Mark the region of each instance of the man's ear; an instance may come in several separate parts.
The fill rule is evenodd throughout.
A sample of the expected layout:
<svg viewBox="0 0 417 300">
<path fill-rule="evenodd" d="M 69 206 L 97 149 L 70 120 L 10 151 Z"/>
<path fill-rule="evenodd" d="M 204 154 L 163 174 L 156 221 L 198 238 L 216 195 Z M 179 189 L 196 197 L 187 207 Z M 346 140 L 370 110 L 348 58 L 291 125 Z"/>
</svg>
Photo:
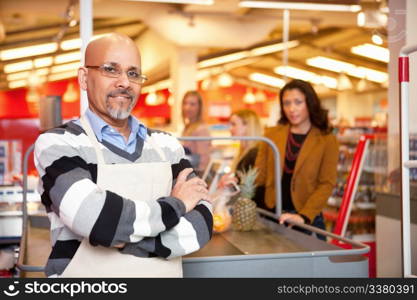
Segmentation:
<svg viewBox="0 0 417 300">
<path fill-rule="evenodd" d="M 80 86 L 82 90 L 87 90 L 87 75 L 88 71 L 87 68 L 83 67 L 80 67 L 78 71 L 78 78 L 79 86 Z"/>
</svg>

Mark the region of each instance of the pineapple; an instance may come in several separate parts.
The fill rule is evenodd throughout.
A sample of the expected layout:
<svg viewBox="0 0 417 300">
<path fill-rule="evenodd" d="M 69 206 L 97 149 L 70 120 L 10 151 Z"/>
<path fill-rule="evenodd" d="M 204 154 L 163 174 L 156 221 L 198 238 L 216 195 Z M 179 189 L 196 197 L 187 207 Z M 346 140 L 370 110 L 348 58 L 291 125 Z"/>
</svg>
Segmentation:
<svg viewBox="0 0 417 300">
<path fill-rule="evenodd" d="M 233 214 L 232 223 L 235 230 L 242 231 L 248 231 L 252 230 L 256 222 L 257 215 L 256 208 L 256 203 L 252 199 L 255 194 L 256 185 L 255 182 L 258 172 L 257 168 L 250 168 L 245 172 L 237 172 L 240 179 L 240 196 L 235 202 L 233 208 Z"/>
</svg>

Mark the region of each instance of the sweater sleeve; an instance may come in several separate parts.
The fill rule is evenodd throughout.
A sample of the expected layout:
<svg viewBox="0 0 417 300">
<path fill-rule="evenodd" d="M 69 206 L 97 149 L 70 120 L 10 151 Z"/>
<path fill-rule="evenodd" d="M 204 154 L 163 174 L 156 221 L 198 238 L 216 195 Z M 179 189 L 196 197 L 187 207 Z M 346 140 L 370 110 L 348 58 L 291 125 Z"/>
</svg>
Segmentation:
<svg viewBox="0 0 417 300">
<path fill-rule="evenodd" d="M 78 136 L 65 132 L 60 134 L 54 133 L 45 133 L 39 136 L 35 145 L 35 164 L 40 176 L 39 190 L 42 201 L 48 213 L 53 212 L 68 229 L 82 237 L 89 238 L 90 244 L 108 247 L 123 243 L 137 242 L 146 237 L 153 237 L 176 226 L 185 212 L 185 207 L 181 200 L 171 197 L 165 197 L 149 201 L 149 199 L 127 199 L 111 191 L 102 189 L 96 184 L 97 176 L 97 164 L 87 162 L 86 152 L 91 146 L 82 134 Z"/>
<path fill-rule="evenodd" d="M 156 256 L 169 259 L 172 258 L 187 255 L 200 249 L 208 243 L 212 236 L 213 221 L 212 214 L 212 207 L 210 203 L 206 201 L 201 201 L 194 209 L 183 216 L 178 224 L 171 229 L 161 233 L 155 237 L 148 237 L 136 243 L 127 244 L 121 251 L 122 253 L 142 257 L 149 257 Z"/>
</svg>

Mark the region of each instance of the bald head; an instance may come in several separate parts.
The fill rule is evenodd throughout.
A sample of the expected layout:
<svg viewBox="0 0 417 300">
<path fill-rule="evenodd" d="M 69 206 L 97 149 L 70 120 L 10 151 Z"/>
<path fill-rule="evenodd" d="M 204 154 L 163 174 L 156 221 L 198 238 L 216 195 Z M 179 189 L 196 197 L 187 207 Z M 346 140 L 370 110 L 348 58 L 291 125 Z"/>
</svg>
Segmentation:
<svg viewBox="0 0 417 300">
<path fill-rule="evenodd" d="M 94 65 L 102 62 L 104 57 L 111 51 L 123 52 L 128 51 L 133 51 L 137 56 L 140 61 L 140 54 L 138 49 L 136 45 L 132 39 L 126 35 L 118 33 L 111 33 L 103 36 L 90 42 L 87 46 L 85 53 L 85 65 Z"/>
</svg>

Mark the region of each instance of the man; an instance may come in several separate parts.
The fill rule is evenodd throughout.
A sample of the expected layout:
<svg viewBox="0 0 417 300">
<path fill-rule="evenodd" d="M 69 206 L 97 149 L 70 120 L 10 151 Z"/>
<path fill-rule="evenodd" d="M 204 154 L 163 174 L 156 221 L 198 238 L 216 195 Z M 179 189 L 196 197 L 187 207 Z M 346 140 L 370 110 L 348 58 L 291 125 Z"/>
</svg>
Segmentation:
<svg viewBox="0 0 417 300">
<path fill-rule="evenodd" d="M 147 78 L 141 74 L 140 54 L 134 42 L 125 35 L 111 34 L 89 43 L 85 55 L 85 65 L 79 69 L 78 76 L 80 87 L 88 92 L 89 108 L 79 120 L 69 122 L 39 136 L 35 148 L 35 163 L 40 176 L 40 193 L 51 223 L 52 251 L 46 266 L 46 276 L 79 277 L 182 277 L 181 256 L 198 250 L 208 242 L 212 233 L 211 204 L 204 199 L 208 199 L 206 183 L 194 175 L 185 156 L 183 148 L 175 138 L 165 133 L 148 129 L 130 114 L 137 101 L 142 85 Z"/>
</svg>

